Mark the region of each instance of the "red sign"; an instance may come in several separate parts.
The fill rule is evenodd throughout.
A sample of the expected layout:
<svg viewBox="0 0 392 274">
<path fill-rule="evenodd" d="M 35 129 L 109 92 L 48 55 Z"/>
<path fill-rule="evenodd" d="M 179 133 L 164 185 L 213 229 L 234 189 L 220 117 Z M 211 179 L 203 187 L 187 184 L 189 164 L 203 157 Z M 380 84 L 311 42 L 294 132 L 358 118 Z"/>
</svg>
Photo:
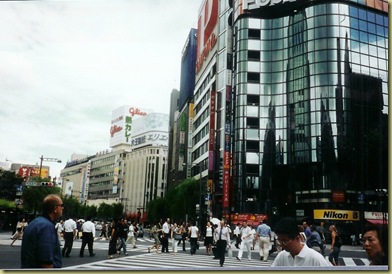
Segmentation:
<svg viewBox="0 0 392 274">
<path fill-rule="evenodd" d="M 197 44 L 197 49 L 196 72 L 198 73 L 200 70 L 209 53 L 216 43 L 217 39 L 214 31 L 218 21 L 218 0 L 206 0 L 204 5 L 201 10 L 198 21 Z"/>
<path fill-rule="evenodd" d="M 345 203 L 346 201 L 346 195 L 344 191 L 332 191 L 332 202 L 339 203 Z"/>
</svg>

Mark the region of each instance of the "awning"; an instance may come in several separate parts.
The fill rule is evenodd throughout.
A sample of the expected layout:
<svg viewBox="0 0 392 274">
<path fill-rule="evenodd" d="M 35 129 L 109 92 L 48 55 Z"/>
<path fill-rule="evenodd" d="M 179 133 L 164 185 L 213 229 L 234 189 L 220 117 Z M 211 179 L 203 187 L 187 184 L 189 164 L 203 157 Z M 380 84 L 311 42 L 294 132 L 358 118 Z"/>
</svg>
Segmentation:
<svg viewBox="0 0 392 274">
<path fill-rule="evenodd" d="M 384 219 L 367 219 L 365 220 L 373 224 L 379 225 L 388 224 L 388 219 L 382 220 Z"/>
</svg>

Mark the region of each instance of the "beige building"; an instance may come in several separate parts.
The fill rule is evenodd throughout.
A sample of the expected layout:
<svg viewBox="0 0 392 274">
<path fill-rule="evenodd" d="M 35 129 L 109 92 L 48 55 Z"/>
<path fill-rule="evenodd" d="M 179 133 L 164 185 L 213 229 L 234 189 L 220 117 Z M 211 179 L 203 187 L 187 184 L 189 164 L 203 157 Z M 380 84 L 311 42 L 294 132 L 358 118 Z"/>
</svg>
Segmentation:
<svg viewBox="0 0 392 274">
<path fill-rule="evenodd" d="M 167 156 L 168 150 L 167 146 L 147 146 L 132 151 L 126 154 L 124 172 L 124 179 L 121 192 L 121 200 L 125 211 L 133 213 L 140 209 L 144 213 L 148 202 L 164 195 L 167 187 Z"/>
</svg>

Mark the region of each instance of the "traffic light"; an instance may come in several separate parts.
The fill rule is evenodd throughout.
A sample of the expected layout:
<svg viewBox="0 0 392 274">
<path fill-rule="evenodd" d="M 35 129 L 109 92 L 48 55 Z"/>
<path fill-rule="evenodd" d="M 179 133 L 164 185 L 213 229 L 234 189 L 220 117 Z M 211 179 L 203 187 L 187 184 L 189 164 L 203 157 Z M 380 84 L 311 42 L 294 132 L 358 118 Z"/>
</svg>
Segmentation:
<svg viewBox="0 0 392 274">
<path fill-rule="evenodd" d="M 41 186 L 50 186 L 50 182 L 41 182 Z"/>
</svg>

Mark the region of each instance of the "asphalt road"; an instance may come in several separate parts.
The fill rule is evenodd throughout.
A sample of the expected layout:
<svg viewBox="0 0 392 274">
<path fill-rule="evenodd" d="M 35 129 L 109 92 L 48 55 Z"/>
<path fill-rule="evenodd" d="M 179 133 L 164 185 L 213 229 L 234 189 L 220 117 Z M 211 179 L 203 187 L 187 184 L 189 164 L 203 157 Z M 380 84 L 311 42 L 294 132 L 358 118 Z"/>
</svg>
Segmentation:
<svg viewBox="0 0 392 274">
<path fill-rule="evenodd" d="M 81 244 L 81 240 L 75 240 L 73 249 L 69 258 L 63 258 L 63 267 L 67 267 L 96 262 L 107 260 L 108 252 L 108 240 L 103 240 L 97 239 L 94 243 L 94 253 L 97 254 L 93 257 L 89 257 L 87 247 L 86 247 L 83 258 L 78 257 Z M 19 240 L 15 242 L 14 247 L 10 246 L 11 240 L 10 241 L 11 233 L 9 232 L 2 232 L 0 235 L 0 269 L 20 269 L 20 259 L 21 241 Z M 133 249 L 129 244 L 127 250 L 129 256 L 134 256 L 147 253 L 147 248 L 153 244 L 148 238 L 144 238 L 137 241 L 137 248 Z M 343 246 L 340 257 L 359 258 L 366 258 L 366 255 L 360 246 L 353 247 L 349 246 Z M 252 260 L 259 260 L 259 255 L 257 250 L 252 251 Z M 237 256 L 238 249 L 234 248 L 233 252 L 233 256 Z M 200 249 L 197 254 L 205 254 L 205 249 Z M 178 251 L 179 253 L 190 252 L 188 251 L 182 251 L 182 247 L 179 247 Z M 273 254 L 269 257 L 270 261 L 274 259 L 276 255 Z M 186 244 L 187 250 L 189 247 L 189 243 Z M 243 256 L 246 257 L 246 251 Z M 120 257 L 124 257 L 123 253 Z"/>
</svg>

